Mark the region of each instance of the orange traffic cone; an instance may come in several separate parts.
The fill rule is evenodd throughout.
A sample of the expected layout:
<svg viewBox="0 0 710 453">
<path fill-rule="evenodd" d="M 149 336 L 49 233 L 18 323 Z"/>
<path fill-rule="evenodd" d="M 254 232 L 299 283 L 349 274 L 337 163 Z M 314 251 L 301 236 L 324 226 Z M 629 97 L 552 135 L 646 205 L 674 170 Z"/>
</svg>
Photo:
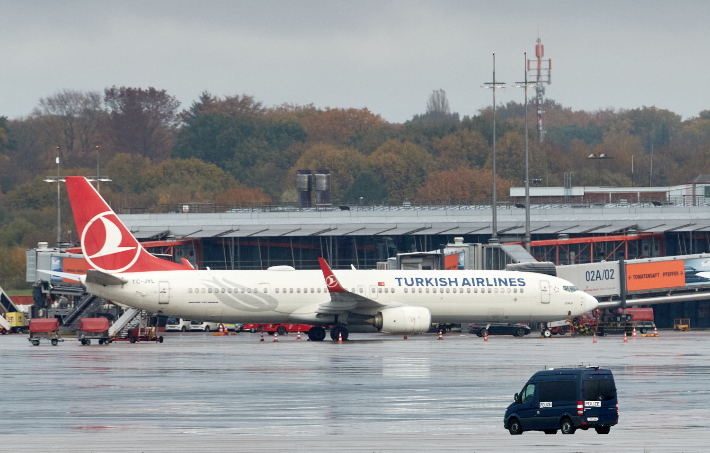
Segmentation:
<svg viewBox="0 0 710 453">
<path fill-rule="evenodd" d="M 593 343 L 595 344 L 597 343 L 597 339 L 596 332 L 594 332 L 593 335 Z"/>
<path fill-rule="evenodd" d="M 654 324 L 654 336 L 658 336 L 657 328 Z"/>
<path fill-rule="evenodd" d="M 440 329 L 439 333 L 438 340 L 443 340 L 442 332 Z"/>
<path fill-rule="evenodd" d="M 278 342 L 278 334 L 276 331 L 274 334 L 274 342 Z"/>
<path fill-rule="evenodd" d="M 264 338 L 263 331 L 261 333 L 261 337 L 260 341 L 263 342 L 264 342 Z"/>
<path fill-rule="evenodd" d="M 301 334 L 299 329 L 297 336 L 297 340 L 300 340 L 301 338 Z"/>
<path fill-rule="evenodd" d="M 402 339 L 407 340 L 407 335 L 405 332 L 404 337 L 404 338 Z"/>
<path fill-rule="evenodd" d="M 484 342 L 488 342 L 488 337 L 487 330 L 488 329 L 484 330 Z"/>
<path fill-rule="evenodd" d="M 218 327 L 218 332 L 223 334 L 224 332 L 224 326 L 221 322 Z"/>
<path fill-rule="evenodd" d="M 342 337 L 342 332 L 339 331 L 338 336 L 338 343 L 342 343 L 343 342 Z"/>
<path fill-rule="evenodd" d="M 633 326 L 632 337 L 635 338 L 637 337 L 636 332 L 635 326 Z"/>
<path fill-rule="evenodd" d="M 626 343 L 628 342 L 626 333 L 624 330 L 623 342 Z"/>
</svg>

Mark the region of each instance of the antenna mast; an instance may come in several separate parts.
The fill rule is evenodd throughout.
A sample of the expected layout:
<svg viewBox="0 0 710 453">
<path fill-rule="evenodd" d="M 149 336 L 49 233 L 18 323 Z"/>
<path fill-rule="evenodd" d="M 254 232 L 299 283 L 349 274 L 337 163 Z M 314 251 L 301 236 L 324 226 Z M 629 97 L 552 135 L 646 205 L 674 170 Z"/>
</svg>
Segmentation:
<svg viewBox="0 0 710 453">
<path fill-rule="evenodd" d="M 544 47 L 541 43 L 540 37 L 538 35 L 535 51 L 536 59 L 527 59 L 527 67 L 530 77 L 535 84 L 535 88 L 536 94 L 535 99 L 537 114 L 537 135 L 539 142 L 542 142 L 545 134 L 543 117 L 544 117 L 543 107 L 545 90 L 544 83 L 551 84 L 551 59 L 544 60 Z"/>
</svg>

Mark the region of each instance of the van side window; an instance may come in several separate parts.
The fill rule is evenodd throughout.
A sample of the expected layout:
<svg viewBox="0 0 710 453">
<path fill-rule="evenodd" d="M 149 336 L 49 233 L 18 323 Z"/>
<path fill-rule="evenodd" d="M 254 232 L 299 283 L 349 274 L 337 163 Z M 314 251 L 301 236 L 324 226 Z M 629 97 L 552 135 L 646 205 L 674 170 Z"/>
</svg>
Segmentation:
<svg viewBox="0 0 710 453">
<path fill-rule="evenodd" d="M 535 384 L 533 383 L 529 383 L 524 389 L 521 395 L 521 402 L 533 401 L 532 400 L 534 395 L 535 389 Z"/>
<path fill-rule="evenodd" d="M 539 382 L 539 402 L 561 402 L 563 401 L 568 402 L 577 401 L 577 381 L 573 380 L 567 380 L 563 381 L 555 381 Z"/>
</svg>

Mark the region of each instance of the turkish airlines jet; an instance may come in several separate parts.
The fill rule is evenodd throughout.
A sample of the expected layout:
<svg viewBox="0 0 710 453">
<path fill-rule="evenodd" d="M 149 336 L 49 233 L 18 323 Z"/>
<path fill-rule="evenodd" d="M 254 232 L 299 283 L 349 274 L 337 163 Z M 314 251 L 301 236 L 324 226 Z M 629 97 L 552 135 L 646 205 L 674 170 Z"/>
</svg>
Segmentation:
<svg viewBox="0 0 710 453">
<path fill-rule="evenodd" d="M 369 324 L 385 332 L 398 333 L 427 332 L 431 323 L 502 322 L 546 322 L 578 316 L 595 308 L 598 301 L 563 279 L 547 275 L 520 272 L 467 270 L 461 271 L 338 270 L 334 273 L 323 259 L 319 258 L 321 270 L 296 270 L 289 266 L 277 266 L 264 270 L 195 270 L 184 257 L 181 264 L 154 257 L 142 247 L 85 177 L 66 177 L 66 183 L 88 270 L 85 276 L 75 276 L 91 294 L 151 312 L 189 319 L 221 322 L 268 323 L 298 322 L 315 325 L 308 333 L 310 340 L 321 341 L 326 337 L 324 326 L 331 325 L 331 338 L 347 340 L 349 325 Z"/>
</svg>

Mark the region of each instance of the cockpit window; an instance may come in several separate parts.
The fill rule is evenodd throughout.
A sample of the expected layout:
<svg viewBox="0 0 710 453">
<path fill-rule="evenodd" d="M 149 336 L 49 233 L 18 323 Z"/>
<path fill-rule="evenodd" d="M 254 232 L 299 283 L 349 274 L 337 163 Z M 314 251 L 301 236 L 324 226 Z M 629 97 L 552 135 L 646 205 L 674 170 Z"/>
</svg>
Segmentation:
<svg viewBox="0 0 710 453">
<path fill-rule="evenodd" d="M 574 292 L 578 291 L 578 288 L 574 286 L 563 286 L 563 290 L 570 292 Z"/>
</svg>

